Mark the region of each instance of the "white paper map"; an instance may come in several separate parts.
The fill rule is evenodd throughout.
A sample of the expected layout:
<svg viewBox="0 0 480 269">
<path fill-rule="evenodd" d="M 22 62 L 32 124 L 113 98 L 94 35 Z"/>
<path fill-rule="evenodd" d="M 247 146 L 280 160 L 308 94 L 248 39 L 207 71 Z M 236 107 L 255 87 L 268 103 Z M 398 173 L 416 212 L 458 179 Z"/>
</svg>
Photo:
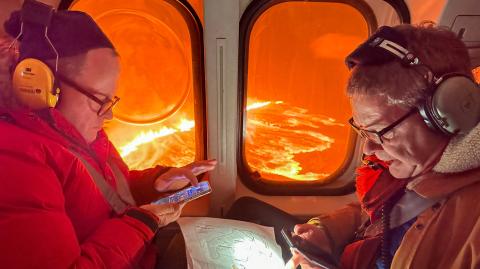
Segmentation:
<svg viewBox="0 0 480 269">
<path fill-rule="evenodd" d="M 266 268 L 271 269 L 284 269 L 284 263 L 281 254 L 281 249 L 276 243 L 273 228 L 246 222 L 233 220 L 215 218 L 199 217 L 201 218 L 185 217 L 178 220 L 180 226 L 185 239 L 188 263 L 190 269 L 262 269 Z"/>
</svg>

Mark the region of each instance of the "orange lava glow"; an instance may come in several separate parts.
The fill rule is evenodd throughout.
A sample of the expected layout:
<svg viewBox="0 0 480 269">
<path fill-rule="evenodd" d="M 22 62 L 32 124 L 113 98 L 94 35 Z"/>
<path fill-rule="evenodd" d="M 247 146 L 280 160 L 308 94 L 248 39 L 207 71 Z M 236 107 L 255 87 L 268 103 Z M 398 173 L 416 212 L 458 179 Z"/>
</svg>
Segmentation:
<svg viewBox="0 0 480 269">
<path fill-rule="evenodd" d="M 248 104 L 247 136 L 245 143 L 247 161 L 251 169 L 260 172 L 264 178 L 279 180 L 291 179 L 301 181 L 309 181 L 325 179 L 331 173 L 323 172 L 318 161 L 323 160 L 322 155 L 331 148 L 336 141 L 330 136 L 325 134 L 326 129 L 337 129 L 346 126 L 332 118 L 320 115 L 315 115 L 300 107 L 290 106 L 281 100 L 273 102 L 257 102 Z"/>
<path fill-rule="evenodd" d="M 344 3 L 303 2 L 288 1 L 273 6 L 260 16 L 252 29 L 249 47 L 246 119 L 245 156 L 250 169 L 259 172 L 264 179 L 279 181 L 315 181 L 325 183 L 328 176 L 337 171 L 349 153 L 348 144 L 350 129 L 342 123 L 350 116 L 349 102 L 342 92 L 349 75 L 342 59 L 368 35 L 368 28 L 365 20 L 359 11 Z M 122 67 L 117 94 L 122 100 L 114 111 L 115 118 L 105 126 L 107 134 L 131 169 L 144 169 L 158 165 L 167 166 L 183 166 L 195 160 L 202 142 L 195 139 L 202 138 L 195 129 L 195 93 L 204 90 L 196 88 L 193 64 L 192 43 L 190 31 L 184 17 L 170 1 L 113 1 L 79 0 L 72 3 L 71 9 L 85 11 L 93 17 L 114 44 L 119 53 Z M 190 0 L 189 1 L 202 19 L 203 0 Z M 337 23 L 340 16 L 343 23 Z"/>
<path fill-rule="evenodd" d="M 130 169 L 145 169 L 156 165 L 169 166 L 183 166 L 191 162 L 195 159 L 195 142 L 194 121 L 183 119 L 177 125 L 159 127 L 156 129 L 142 131 L 125 143 L 117 145 L 118 150 Z M 123 133 L 128 129 L 127 127 Z"/>
<path fill-rule="evenodd" d="M 247 112 L 246 125 L 245 157 L 251 170 L 259 173 L 263 179 L 275 181 L 313 181 L 324 184 L 336 179 L 330 176 L 342 168 L 352 151 L 351 130 L 345 123 L 351 115 L 349 100 L 344 93 L 349 74 L 344 62 L 345 57 L 368 36 L 369 30 L 368 24 L 360 12 L 346 3 L 314 1 L 285 1 L 272 6 L 259 16 L 252 27 L 248 46 L 248 69 L 246 90 L 249 101 L 248 107 L 259 107 Z M 280 100 L 282 101 L 261 102 L 257 100 Z"/>
<path fill-rule="evenodd" d="M 132 141 L 125 145 L 120 147 L 121 156 L 124 158 L 128 156 L 131 153 L 137 150 L 139 146 L 149 143 L 159 138 L 163 137 L 179 132 L 186 132 L 191 130 L 194 128 L 195 124 L 193 120 L 182 119 L 180 123 L 175 128 L 163 127 L 157 131 L 150 130 L 146 132 L 142 132 L 132 140 Z"/>
<path fill-rule="evenodd" d="M 327 177 L 329 173 L 320 172 L 316 167 L 315 160 L 322 159 L 321 155 L 328 151 L 336 141 L 330 136 L 324 134 L 324 129 L 344 127 L 343 123 L 338 123 L 335 119 L 320 115 L 311 114 L 305 109 L 298 107 L 290 106 L 282 101 L 259 101 L 257 102 L 249 102 L 247 106 L 248 115 L 247 128 L 247 136 L 245 142 L 247 160 L 251 169 L 259 171 L 265 177 L 271 179 L 290 179 L 302 181 L 318 180 Z M 168 126 L 163 126 L 155 130 L 142 131 L 132 139 L 123 145 L 118 146 L 121 155 L 131 168 L 150 167 L 156 164 L 179 166 L 186 164 L 195 157 L 193 138 L 195 121 L 183 118 L 176 125 Z"/>
<path fill-rule="evenodd" d="M 472 72 L 474 76 L 475 81 L 478 83 L 480 83 L 480 67 L 476 67 L 476 68 L 472 70 Z"/>
</svg>

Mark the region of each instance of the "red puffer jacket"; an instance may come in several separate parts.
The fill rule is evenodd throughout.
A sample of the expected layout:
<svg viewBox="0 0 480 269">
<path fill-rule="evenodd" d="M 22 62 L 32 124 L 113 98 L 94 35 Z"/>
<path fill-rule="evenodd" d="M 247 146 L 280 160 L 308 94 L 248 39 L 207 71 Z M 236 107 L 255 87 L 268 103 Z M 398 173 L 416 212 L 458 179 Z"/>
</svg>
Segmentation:
<svg viewBox="0 0 480 269">
<path fill-rule="evenodd" d="M 0 112 L 0 268 L 124 268 L 153 267 L 154 260 L 145 257 L 149 244 L 154 235 L 152 230 L 143 222 L 127 215 L 117 216 L 104 198 L 80 160 L 71 153 L 69 149 L 74 149 L 115 187 L 114 175 L 106 161 L 111 157 L 128 179 L 132 192 L 138 203 L 147 201 L 158 195 L 152 188 L 153 180 L 167 168 L 158 167 L 143 171 L 129 171 L 104 133 L 100 131 L 96 140 L 89 146 L 74 127 L 68 122 L 54 108 L 44 112 L 52 118 L 51 125 L 36 113 L 25 111 L 12 113 L 5 111 Z"/>
</svg>

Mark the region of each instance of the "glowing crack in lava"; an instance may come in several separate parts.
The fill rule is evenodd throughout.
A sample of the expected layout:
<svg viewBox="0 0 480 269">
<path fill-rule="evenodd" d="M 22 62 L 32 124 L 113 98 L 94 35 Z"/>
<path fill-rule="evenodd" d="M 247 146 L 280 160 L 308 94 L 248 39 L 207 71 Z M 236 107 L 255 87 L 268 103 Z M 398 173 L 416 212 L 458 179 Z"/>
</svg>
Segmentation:
<svg viewBox="0 0 480 269">
<path fill-rule="evenodd" d="M 145 169 L 156 165 L 171 166 L 183 166 L 193 161 L 195 157 L 195 136 L 194 131 L 195 121 L 182 118 L 178 123 L 173 126 L 161 126 L 154 130 L 142 131 L 126 144 L 118 147 L 120 154 L 127 164 L 130 169 Z"/>
<path fill-rule="evenodd" d="M 247 128 L 245 144 L 246 158 L 251 169 L 258 171 L 266 178 L 277 180 L 322 180 L 332 173 L 337 167 L 331 167 L 325 166 L 329 157 L 325 154 L 337 141 L 331 137 L 335 134 L 327 135 L 333 129 L 338 129 L 345 126 L 334 119 L 326 116 L 312 114 L 300 107 L 290 106 L 282 101 L 260 101 L 247 104 Z M 195 155 L 194 128 L 194 120 L 182 119 L 176 126 L 163 126 L 156 130 L 150 130 L 139 134 L 132 140 L 124 145 L 119 147 L 121 155 L 132 169 L 148 168 L 157 164 L 172 166 L 182 166 L 192 161 Z"/>
<path fill-rule="evenodd" d="M 279 180 L 286 180 L 290 179 L 308 181 L 325 179 L 337 168 L 326 167 L 325 156 L 326 151 L 331 149 L 336 140 L 324 133 L 330 133 L 332 129 L 337 129 L 345 126 L 332 118 L 320 115 L 311 114 L 305 109 L 289 105 L 281 101 L 273 102 L 259 102 L 253 103 L 247 107 L 248 115 L 245 149 L 247 161 L 251 168 L 260 172 L 264 178 Z"/>
</svg>

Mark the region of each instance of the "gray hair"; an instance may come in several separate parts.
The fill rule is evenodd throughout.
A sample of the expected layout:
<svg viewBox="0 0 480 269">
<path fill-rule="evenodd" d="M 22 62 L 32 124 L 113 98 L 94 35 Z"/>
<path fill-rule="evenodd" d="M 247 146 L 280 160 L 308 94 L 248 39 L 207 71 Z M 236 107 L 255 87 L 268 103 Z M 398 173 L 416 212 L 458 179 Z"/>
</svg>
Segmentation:
<svg viewBox="0 0 480 269">
<path fill-rule="evenodd" d="M 400 105 L 410 107 L 417 105 L 429 95 L 427 81 L 425 77 L 428 73 L 426 66 L 437 76 L 441 76 L 445 74 L 454 72 L 463 74 L 472 77 L 472 72 L 468 52 L 463 42 L 452 32 L 446 28 L 438 27 L 428 21 L 416 26 L 406 24 L 392 27 L 404 37 L 408 45 L 407 49 L 418 57 L 424 66 L 407 67 L 403 65 L 398 61 L 389 62 L 384 64 L 363 66 L 358 65 L 352 70 L 347 87 L 347 95 L 351 98 L 358 95 L 369 95 L 384 96 L 390 105 Z"/>
</svg>

